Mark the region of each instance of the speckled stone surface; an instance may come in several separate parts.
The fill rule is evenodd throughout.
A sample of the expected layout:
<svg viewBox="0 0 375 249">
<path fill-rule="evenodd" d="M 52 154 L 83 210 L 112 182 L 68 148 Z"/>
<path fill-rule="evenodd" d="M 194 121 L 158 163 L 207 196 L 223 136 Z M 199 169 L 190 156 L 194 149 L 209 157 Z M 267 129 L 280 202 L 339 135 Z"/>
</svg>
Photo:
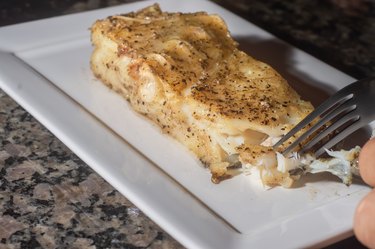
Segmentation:
<svg viewBox="0 0 375 249">
<path fill-rule="evenodd" d="M 182 248 L 182 246 L 151 221 L 136 207 L 114 189 L 17 104 L 0 90 L 0 249 L 7 248 Z M 275 0 L 213 0 L 281 38 L 357 78 L 361 78 L 375 74 L 375 0 L 339 0 L 315 1 L 293 0 L 289 1 Z M 1 0 L 0 5 L 0 26 L 126 3 L 135 0 Z M 364 248 L 352 237 L 328 247 L 330 248 Z"/>
<path fill-rule="evenodd" d="M 90 248 L 182 248 L 182 246 L 161 229 L 123 196 L 94 172 L 53 135 L 0 89 L 0 249 L 7 248 L 75 248 L 79 249 Z"/>
</svg>

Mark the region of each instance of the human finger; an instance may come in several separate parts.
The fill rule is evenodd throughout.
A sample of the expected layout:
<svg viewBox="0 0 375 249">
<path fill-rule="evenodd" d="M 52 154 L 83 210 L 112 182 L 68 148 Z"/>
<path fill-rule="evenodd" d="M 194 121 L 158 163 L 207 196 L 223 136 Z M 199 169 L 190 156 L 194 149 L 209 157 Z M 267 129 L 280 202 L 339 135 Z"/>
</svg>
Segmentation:
<svg viewBox="0 0 375 249">
<path fill-rule="evenodd" d="M 375 210 L 375 190 L 372 190 L 360 203 L 357 208 L 355 213 L 354 222 L 354 232 L 358 240 L 362 243 L 369 248 L 375 249 Z"/>
<path fill-rule="evenodd" d="M 359 158 L 359 164 L 360 174 L 362 178 L 365 182 L 371 186 L 375 186 L 375 138 L 370 140 L 369 140 L 363 147 L 360 153 Z"/>
</svg>

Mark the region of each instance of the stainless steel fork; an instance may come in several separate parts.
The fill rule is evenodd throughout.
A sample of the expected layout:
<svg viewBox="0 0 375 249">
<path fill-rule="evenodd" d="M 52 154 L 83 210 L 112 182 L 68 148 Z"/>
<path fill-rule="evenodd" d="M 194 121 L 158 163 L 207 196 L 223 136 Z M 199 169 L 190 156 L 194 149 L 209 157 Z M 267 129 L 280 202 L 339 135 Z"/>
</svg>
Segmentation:
<svg viewBox="0 0 375 249">
<path fill-rule="evenodd" d="M 345 87 L 330 97 L 319 106 L 303 120 L 298 124 L 280 140 L 274 145 L 274 149 L 276 149 L 302 129 L 308 125 L 312 125 L 308 129 L 283 150 L 281 154 L 286 155 L 295 150 L 300 146 L 302 147 L 297 150 L 298 154 L 303 154 L 309 151 L 313 148 L 317 157 L 323 154 L 325 150 L 330 148 L 357 130 L 367 125 L 375 119 L 375 77 L 369 78 L 357 81 Z M 328 141 L 322 142 L 326 139 Z"/>
</svg>

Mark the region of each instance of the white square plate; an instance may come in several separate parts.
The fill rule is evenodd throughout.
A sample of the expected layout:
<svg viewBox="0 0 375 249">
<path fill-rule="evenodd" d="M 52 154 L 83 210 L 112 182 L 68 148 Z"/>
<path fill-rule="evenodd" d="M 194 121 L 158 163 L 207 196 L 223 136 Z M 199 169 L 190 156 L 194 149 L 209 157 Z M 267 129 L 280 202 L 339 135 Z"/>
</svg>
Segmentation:
<svg viewBox="0 0 375 249">
<path fill-rule="evenodd" d="M 259 248 L 276 246 L 280 248 L 305 247 L 330 243 L 350 235 L 354 210 L 359 200 L 369 191 L 368 187 L 358 184 L 347 187 L 332 177 L 325 175 L 308 177 L 296 187 L 292 189 L 275 188 L 267 191 L 254 176 L 239 176 L 216 185 L 211 183 L 209 173 L 184 147 L 162 133 L 146 119 L 133 112 L 126 101 L 94 78 L 89 67 L 89 60 L 92 49 L 88 29 L 96 19 L 101 19 L 111 15 L 134 11 L 155 2 L 143 1 L 135 3 L 77 14 L 48 19 L 0 28 L 0 87 L 40 121 L 89 165 L 169 233 L 188 248 Z M 286 44 L 259 28 L 211 2 L 202 0 L 186 1 L 160 0 L 162 10 L 187 12 L 202 11 L 219 14 L 227 23 L 232 34 L 240 43 L 241 48 L 272 65 L 284 75 L 304 97 L 316 103 L 325 98 L 324 88 L 332 92 L 355 80 L 301 51 Z"/>
</svg>

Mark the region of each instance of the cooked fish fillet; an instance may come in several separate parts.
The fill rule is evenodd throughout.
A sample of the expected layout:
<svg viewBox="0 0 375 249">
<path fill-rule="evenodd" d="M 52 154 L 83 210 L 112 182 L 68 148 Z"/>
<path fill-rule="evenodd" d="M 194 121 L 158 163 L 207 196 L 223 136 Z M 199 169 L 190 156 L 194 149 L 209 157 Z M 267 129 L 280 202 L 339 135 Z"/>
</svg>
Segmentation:
<svg viewBox="0 0 375 249">
<path fill-rule="evenodd" d="M 287 170 L 278 168 L 277 155 L 271 146 L 314 109 L 310 102 L 304 101 L 288 84 L 285 79 L 270 66 L 253 58 L 238 49 L 237 44 L 232 38 L 224 21 L 218 15 L 210 15 L 204 12 L 192 13 L 170 13 L 162 12 L 157 4 L 136 12 L 113 16 L 95 22 L 91 29 L 92 33 L 92 42 L 95 48 L 91 58 L 91 68 L 97 78 L 122 95 L 129 101 L 134 110 L 146 116 L 161 128 L 163 132 L 169 134 L 186 146 L 209 168 L 212 174 L 212 180 L 216 183 L 254 167 L 259 169 L 261 178 L 264 184 L 272 186 L 276 185 L 291 186 L 293 179 Z"/>
</svg>

